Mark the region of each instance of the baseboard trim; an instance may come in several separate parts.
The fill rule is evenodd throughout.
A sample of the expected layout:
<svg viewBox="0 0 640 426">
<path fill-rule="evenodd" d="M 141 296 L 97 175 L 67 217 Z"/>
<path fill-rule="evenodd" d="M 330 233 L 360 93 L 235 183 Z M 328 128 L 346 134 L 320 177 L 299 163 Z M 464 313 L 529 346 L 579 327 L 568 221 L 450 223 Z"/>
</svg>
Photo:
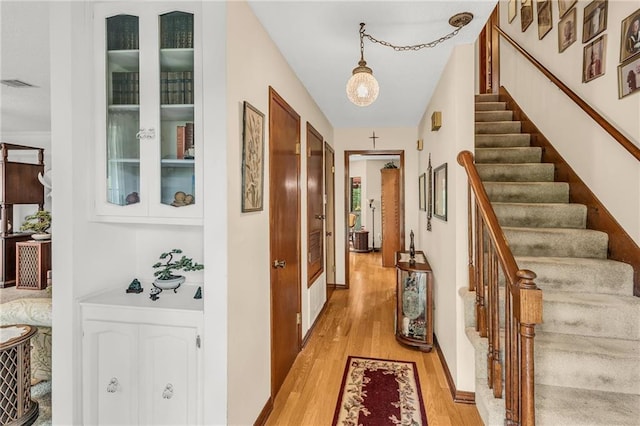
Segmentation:
<svg viewBox="0 0 640 426">
<path fill-rule="evenodd" d="M 266 403 L 253 425 L 256 426 L 261 426 L 265 425 L 267 420 L 273 409 L 273 398 L 271 397 L 270 396 Z"/>
<path fill-rule="evenodd" d="M 313 323 L 307 331 L 307 332 L 304 337 L 302 343 L 302 348 L 306 347 L 307 342 L 311 335 L 313 330 L 315 327 L 319 319 L 324 313 L 326 310 L 328 304 L 328 300 L 326 300 L 321 310 L 316 317 Z"/>
<path fill-rule="evenodd" d="M 453 401 L 457 403 L 470 404 L 475 405 L 475 393 L 467 391 L 461 391 L 457 390 L 447 363 L 439 344 L 434 333 L 434 345 L 439 358 L 444 370 L 445 375 L 451 394 Z"/>
</svg>

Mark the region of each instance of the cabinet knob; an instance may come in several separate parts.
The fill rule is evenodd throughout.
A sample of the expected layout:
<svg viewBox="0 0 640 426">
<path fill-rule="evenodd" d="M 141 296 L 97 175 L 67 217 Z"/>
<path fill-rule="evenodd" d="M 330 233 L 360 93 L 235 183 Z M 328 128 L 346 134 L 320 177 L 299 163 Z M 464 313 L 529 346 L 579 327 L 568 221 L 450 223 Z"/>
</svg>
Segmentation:
<svg viewBox="0 0 640 426">
<path fill-rule="evenodd" d="M 119 386 L 119 383 L 117 378 L 116 377 L 112 377 L 107 387 L 107 392 L 110 393 L 114 393 L 118 390 Z"/>
<path fill-rule="evenodd" d="M 174 392 L 173 385 L 170 383 L 168 383 L 165 388 L 162 394 L 162 397 L 165 399 L 171 399 L 173 395 L 173 390 Z"/>
</svg>

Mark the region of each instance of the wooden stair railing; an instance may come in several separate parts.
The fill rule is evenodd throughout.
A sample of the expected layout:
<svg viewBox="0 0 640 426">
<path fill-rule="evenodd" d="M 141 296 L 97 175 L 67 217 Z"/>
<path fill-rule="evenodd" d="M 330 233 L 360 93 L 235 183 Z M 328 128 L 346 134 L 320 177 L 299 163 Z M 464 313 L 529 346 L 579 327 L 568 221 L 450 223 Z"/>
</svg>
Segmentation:
<svg viewBox="0 0 640 426">
<path fill-rule="evenodd" d="M 501 228 L 475 166 L 473 154 L 468 151 L 461 151 L 457 157 L 458 163 L 465 169 L 468 179 L 469 272 L 470 290 L 476 292 L 476 328 L 482 337 L 488 337 L 487 367 L 488 384 L 496 398 L 502 398 L 502 383 L 504 372 L 505 393 L 506 425 L 535 426 L 534 352 L 535 325 L 542 323 L 542 292 L 535 284 L 536 273 L 519 269 Z M 505 314 L 504 364 L 500 357 L 500 291 L 499 280 L 500 270 L 505 278 Z"/>
</svg>

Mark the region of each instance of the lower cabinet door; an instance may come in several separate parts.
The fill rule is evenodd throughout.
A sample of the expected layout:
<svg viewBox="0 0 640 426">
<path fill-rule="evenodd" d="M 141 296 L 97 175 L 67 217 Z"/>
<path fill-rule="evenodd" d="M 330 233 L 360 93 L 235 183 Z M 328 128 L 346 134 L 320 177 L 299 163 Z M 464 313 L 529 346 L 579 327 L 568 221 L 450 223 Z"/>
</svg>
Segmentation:
<svg viewBox="0 0 640 426">
<path fill-rule="evenodd" d="M 141 370 L 140 386 L 141 412 L 140 423 L 146 425 L 197 425 L 198 403 L 198 356 L 196 343 L 197 335 L 197 328 L 187 327 L 140 325 L 140 346 L 141 356 L 140 360 Z"/>
<path fill-rule="evenodd" d="M 88 425 L 132 425 L 138 423 L 138 401 L 140 396 L 138 390 L 138 330 L 137 325 L 126 324 L 114 322 L 86 320 L 83 324 L 83 424 Z"/>
</svg>

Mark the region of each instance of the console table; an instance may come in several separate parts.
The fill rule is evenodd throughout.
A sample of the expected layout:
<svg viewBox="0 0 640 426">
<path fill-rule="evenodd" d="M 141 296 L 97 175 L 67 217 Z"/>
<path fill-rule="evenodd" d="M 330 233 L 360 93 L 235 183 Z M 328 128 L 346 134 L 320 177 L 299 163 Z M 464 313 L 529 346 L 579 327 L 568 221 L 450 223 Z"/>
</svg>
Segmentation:
<svg viewBox="0 0 640 426">
<path fill-rule="evenodd" d="M 416 347 L 423 352 L 430 352 L 433 346 L 433 284 L 432 271 L 426 257 L 422 251 L 415 251 L 415 263 L 411 264 L 409 252 L 396 252 L 396 260 L 397 278 L 395 336 L 398 341 L 403 344 Z"/>
<path fill-rule="evenodd" d="M 360 230 L 358 231 L 354 231 L 354 247 L 353 251 L 358 252 L 369 252 L 370 250 L 368 246 L 368 236 L 369 232 L 365 230 Z"/>
<path fill-rule="evenodd" d="M 30 340 L 37 330 L 36 326 L 22 325 L 0 326 L 0 408 L 0 424 L 25 425 L 30 425 L 37 419 L 39 412 L 38 403 L 32 400 L 30 396 L 31 385 L 30 362 Z"/>
</svg>

